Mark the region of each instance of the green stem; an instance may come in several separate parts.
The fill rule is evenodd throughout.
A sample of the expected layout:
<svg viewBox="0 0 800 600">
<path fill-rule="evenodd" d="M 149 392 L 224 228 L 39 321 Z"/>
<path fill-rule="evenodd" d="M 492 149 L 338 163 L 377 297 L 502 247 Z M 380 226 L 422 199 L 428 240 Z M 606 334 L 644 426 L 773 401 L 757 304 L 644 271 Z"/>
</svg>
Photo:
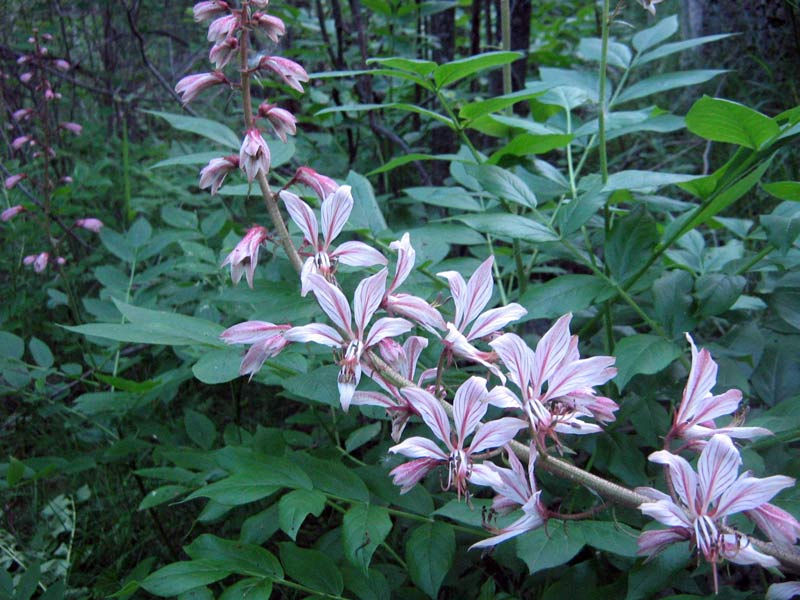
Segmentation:
<svg viewBox="0 0 800 600">
<path fill-rule="evenodd" d="M 606 120 L 608 107 L 606 101 L 607 75 L 607 63 L 609 28 L 609 10 L 610 0 L 603 0 L 601 31 L 601 50 L 599 80 L 599 103 L 600 111 L 598 117 L 599 154 L 602 180 L 605 185 L 608 179 L 607 153 L 606 142 Z"/>
</svg>

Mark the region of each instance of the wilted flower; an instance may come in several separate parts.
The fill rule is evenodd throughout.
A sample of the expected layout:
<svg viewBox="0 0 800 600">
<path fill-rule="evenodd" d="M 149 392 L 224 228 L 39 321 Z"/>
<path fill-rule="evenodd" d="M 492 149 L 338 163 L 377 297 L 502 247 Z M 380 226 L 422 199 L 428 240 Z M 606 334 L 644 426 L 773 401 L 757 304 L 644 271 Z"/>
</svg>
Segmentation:
<svg viewBox="0 0 800 600">
<path fill-rule="evenodd" d="M 223 69 L 232 59 L 236 57 L 238 53 L 239 43 L 238 38 L 234 37 L 229 37 L 218 43 L 213 45 L 210 51 L 209 56 L 210 61 L 214 64 L 216 69 Z"/>
<path fill-rule="evenodd" d="M 221 71 L 216 71 L 209 73 L 203 73 L 190 75 L 183 78 L 179 81 L 175 88 L 176 92 L 180 95 L 184 106 L 190 102 L 206 89 L 217 85 L 230 83 L 227 77 Z"/>
<path fill-rule="evenodd" d="M 286 30 L 284 22 L 280 18 L 262 13 L 257 12 L 252 15 L 252 20 L 255 24 L 270 39 L 275 43 L 279 43 L 279 38 L 285 34 Z"/>
<path fill-rule="evenodd" d="M 83 218 L 75 221 L 75 225 L 98 234 L 104 226 L 103 222 L 96 218 Z"/>
<path fill-rule="evenodd" d="M 0 221 L 6 222 L 9 221 L 20 213 L 25 211 L 25 207 L 21 205 L 16 205 L 2 211 L 0 214 Z"/>
<path fill-rule="evenodd" d="M 263 321 L 247 321 L 226 329 L 219 337 L 227 344 L 252 344 L 242 359 L 239 374 L 252 376 L 260 370 L 266 360 L 277 355 L 290 343 L 283 334 L 292 327 L 288 324 L 278 325 Z"/>
<path fill-rule="evenodd" d="M 506 387 L 496 385 L 489 397 L 488 402 L 500 407 L 521 409 L 526 415 L 543 445 L 548 436 L 558 441 L 557 433 L 586 434 L 602 431 L 599 425 L 582 421 L 583 417 L 592 417 L 602 423 L 613 421 L 618 405 L 608 398 L 597 396 L 593 388 L 605 383 L 615 375 L 614 357 L 603 356 L 580 359 L 577 336 L 571 336 L 569 329 L 571 313 L 559 319 L 542 337 L 534 353 L 517 334 L 507 333 L 489 343 L 508 370 L 509 379 L 521 392 L 520 398 Z"/>
<path fill-rule="evenodd" d="M 712 395 L 711 391 L 716 384 L 718 367 L 706 348 L 698 351 L 690 335 L 685 335 L 691 346 L 692 362 L 688 380 L 683 392 L 681 403 L 674 417 L 672 426 L 666 439 L 682 438 L 688 440 L 696 446 L 702 446 L 703 442 L 697 441 L 717 433 L 723 433 L 733 438 L 751 439 L 758 436 L 771 435 L 769 430 L 759 427 L 740 427 L 731 425 L 726 427 L 717 427 L 713 419 L 736 412 L 743 394 L 734 388 L 719 395 Z"/>
<path fill-rule="evenodd" d="M 649 458 L 653 462 L 667 466 L 677 498 L 677 503 L 669 496 L 652 488 L 637 488 L 638 492 L 653 499 L 639 506 L 641 511 L 669 527 L 665 530 L 644 531 L 638 541 L 640 555 L 651 555 L 678 541 L 690 540 L 713 567 L 715 591 L 718 589 L 717 564 L 722 558 L 738 564 L 758 564 L 765 567 L 778 566 L 778 560 L 756 550 L 749 541 L 738 533 L 725 533 L 721 531 L 730 515 L 760 508 L 781 490 L 793 486 L 796 480 L 785 476 L 773 476 L 765 478 L 753 478 L 748 471 L 738 476 L 741 458 L 728 435 L 715 434 L 700 453 L 697 474 L 686 460 L 665 450 L 652 453 Z"/>
<path fill-rule="evenodd" d="M 233 36 L 239 25 L 239 15 L 230 14 L 216 19 L 209 26 L 207 38 L 209 42 L 220 43 Z"/>
<path fill-rule="evenodd" d="M 259 116 L 268 120 L 272 126 L 276 134 L 283 142 L 287 142 L 287 135 L 296 135 L 296 125 L 297 119 L 292 113 L 275 105 L 264 102 L 259 106 L 258 113 Z"/>
<path fill-rule="evenodd" d="M 507 444 L 526 424 L 520 419 L 505 417 L 483 424 L 479 423 L 488 409 L 486 379 L 472 376 L 457 389 L 453 403 L 453 415 L 455 426 L 455 436 L 451 435 L 450 422 L 441 404 L 433 395 L 422 389 L 409 387 L 401 390 L 434 434 L 447 447 L 446 452 L 428 438 L 412 437 L 389 449 L 393 453 L 398 453 L 416 459 L 392 469 L 391 474 L 395 484 L 401 486 L 401 493 L 407 492 L 433 468 L 441 464 L 448 464 L 448 479 L 445 488 L 455 487 L 459 496 L 468 494 L 467 482 L 477 479 L 482 486 L 496 477 L 487 465 L 473 464 L 472 455 Z M 470 445 L 465 447 L 467 439 L 474 433 Z"/>
<path fill-rule="evenodd" d="M 384 339 L 404 334 L 412 328 L 412 324 L 404 319 L 384 317 L 377 320 L 367 333 L 367 326 L 378 309 L 384 292 L 387 275 L 386 268 L 376 274 L 362 280 L 356 288 L 353 302 L 354 316 L 343 293 L 319 274 L 311 273 L 308 277 L 308 283 L 322 309 L 335 324 L 338 330 L 324 324 L 316 323 L 293 328 L 284 335 L 288 340 L 298 342 L 313 342 L 340 349 L 343 353 L 338 383 L 342 408 L 347 411 L 361 377 L 362 368 L 360 362 L 364 352 Z M 355 328 L 351 325 L 355 316 Z"/>
<path fill-rule="evenodd" d="M 251 182 L 257 177 L 259 170 L 266 176 L 270 167 L 270 153 L 269 148 L 258 129 L 252 128 L 247 131 L 242 143 L 239 156 L 239 165 L 246 175 L 249 182 Z"/>
<path fill-rule="evenodd" d="M 384 265 L 388 262 L 380 252 L 361 242 L 354 241 L 342 243 L 335 251 L 330 251 L 331 242 L 338 236 L 348 219 L 353 207 L 353 201 L 350 185 L 340 187 L 322 202 L 321 209 L 322 241 L 319 236 L 317 219 L 310 207 L 296 195 L 287 191 L 282 191 L 280 195 L 291 218 L 303 233 L 305 239 L 313 248 L 313 254 L 305 261 L 301 273 L 301 293 L 304 297 L 310 288 L 308 279 L 311 274 L 319 274 L 332 281 L 338 261 L 351 266 L 372 266 L 378 264 Z"/>
<path fill-rule="evenodd" d="M 494 476 L 486 482 L 499 494 L 493 499 L 492 508 L 498 514 L 506 514 L 518 507 L 522 508 L 523 516 L 505 528 L 491 531 L 497 535 L 471 545 L 469 549 L 493 546 L 506 540 L 535 529 L 543 525 L 547 518 L 547 514 L 540 500 L 541 491 L 537 490 L 534 475 L 534 465 L 537 454 L 533 444 L 531 444 L 527 472 L 513 451 L 507 447 L 506 451 L 511 469 L 503 468 L 489 462 L 484 463 Z"/>
<path fill-rule="evenodd" d="M 509 323 L 522 317 L 528 312 L 525 308 L 516 303 L 482 312 L 491 298 L 493 287 L 492 268 L 494 259 L 492 255 L 475 270 L 468 283 L 457 271 L 440 272 L 437 275 L 448 280 L 455 307 L 454 321 L 446 324 L 448 333 L 443 342 L 452 354 L 484 365 L 504 380 L 502 373 L 492 364 L 493 357 L 491 353 L 480 351 L 469 342 L 494 334 Z M 470 323 L 474 323 L 467 334 L 466 329 Z"/>
<path fill-rule="evenodd" d="M 201 22 L 221 15 L 227 12 L 230 6 L 225 2 L 221 0 L 209 0 L 198 2 L 193 8 L 193 15 L 196 22 Z"/>
<path fill-rule="evenodd" d="M 278 56 L 266 56 L 261 58 L 258 64 L 258 68 L 272 71 L 281 77 L 287 85 L 303 94 L 304 90 L 301 84 L 309 81 L 309 76 L 303 67 L 294 61 Z"/>
<path fill-rule="evenodd" d="M 253 287 L 254 272 L 257 265 L 260 245 L 267 239 L 267 230 L 261 226 L 253 226 L 248 230 L 246 234 L 230 254 L 226 257 L 221 266 L 231 265 L 231 277 L 234 284 L 239 282 L 243 273 L 245 274 L 249 287 Z"/>
<path fill-rule="evenodd" d="M 310 167 L 304 166 L 298 168 L 292 181 L 305 185 L 312 188 L 320 200 L 323 201 L 340 187 L 334 180 L 326 176 L 320 174 Z"/>
<path fill-rule="evenodd" d="M 27 174 L 21 173 L 22 174 L 17 174 L 9 176 L 4 182 L 5 188 L 10 190 L 14 187 L 21 181 L 27 178 Z"/>
<path fill-rule="evenodd" d="M 235 155 L 212 159 L 207 166 L 202 169 L 200 173 L 199 187 L 202 189 L 210 188 L 212 196 L 217 193 L 228 173 L 239 168 L 239 158 Z"/>
</svg>

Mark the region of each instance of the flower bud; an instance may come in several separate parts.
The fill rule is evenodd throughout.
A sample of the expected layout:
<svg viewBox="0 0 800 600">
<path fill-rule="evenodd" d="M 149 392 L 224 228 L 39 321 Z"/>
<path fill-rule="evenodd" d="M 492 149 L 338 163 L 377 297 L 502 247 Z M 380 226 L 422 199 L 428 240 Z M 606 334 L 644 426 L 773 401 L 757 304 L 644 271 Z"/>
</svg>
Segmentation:
<svg viewBox="0 0 800 600">
<path fill-rule="evenodd" d="M 292 113 L 275 105 L 264 102 L 259 106 L 258 113 L 259 116 L 268 120 L 272 126 L 276 134 L 283 142 L 287 142 L 287 135 L 296 135 L 296 125 L 297 119 Z"/>
<path fill-rule="evenodd" d="M 0 221 L 7 222 L 19 214 L 25 211 L 25 207 L 21 205 L 17 205 L 6 209 L 0 213 Z"/>
</svg>

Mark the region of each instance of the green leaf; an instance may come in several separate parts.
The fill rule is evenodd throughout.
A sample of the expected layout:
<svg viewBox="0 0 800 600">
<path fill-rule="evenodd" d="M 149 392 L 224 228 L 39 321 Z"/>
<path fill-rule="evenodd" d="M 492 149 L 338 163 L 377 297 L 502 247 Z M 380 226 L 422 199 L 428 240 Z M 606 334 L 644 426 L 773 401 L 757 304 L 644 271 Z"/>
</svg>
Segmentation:
<svg viewBox="0 0 800 600">
<path fill-rule="evenodd" d="M 102 228 L 99 234 L 100 239 L 105 248 L 124 262 L 129 263 L 133 262 L 135 255 L 134 249 L 131 245 L 126 237 L 106 226 Z"/>
<path fill-rule="evenodd" d="M 578 525 L 584 538 L 585 543 L 600 550 L 627 557 L 636 557 L 638 547 L 637 540 L 639 532 L 622 523 L 609 521 L 579 521 L 572 525 Z"/>
<path fill-rule="evenodd" d="M 143 217 L 139 217 L 131 226 L 126 235 L 126 237 L 130 245 L 135 249 L 141 248 L 151 240 L 152 234 L 152 228 L 148 221 Z"/>
<path fill-rule="evenodd" d="M 66 330 L 86 336 L 103 338 L 121 342 L 168 345 L 193 345 L 195 341 L 180 335 L 165 332 L 162 327 L 154 326 L 127 324 L 114 324 L 96 323 L 77 326 L 61 326 Z"/>
<path fill-rule="evenodd" d="M 437 598 L 439 589 L 445 577 L 452 566 L 455 555 L 455 537 L 452 527 L 444 523 L 436 522 L 422 524 L 413 531 L 408 538 L 405 555 L 409 574 L 414 584 L 432 598 Z"/>
<path fill-rule="evenodd" d="M 32 337 L 29 341 L 29 348 L 35 362 L 39 366 L 43 368 L 48 369 L 54 365 L 54 357 L 48 345 L 37 337 Z"/>
<path fill-rule="evenodd" d="M 224 590 L 224 592 L 219 596 L 219 600 L 269 600 L 272 593 L 273 584 L 270 579 L 252 578 L 248 578 L 239 581 Z"/>
<path fill-rule="evenodd" d="M 606 263 L 615 281 L 623 284 L 645 266 L 652 250 L 658 241 L 658 232 L 656 223 L 652 216 L 640 206 L 625 217 L 616 221 L 607 240 L 605 252 Z"/>
<path fill-rule="evenodd" d="M 404 189 L 403 192 L 415 201 L 436 206 L 463 211 L 479 211 L 483 210 L 481 203 L 473 197 L 473 194 L 461 187 L 433 187 L 413 187 Z"/>
<path fill-rule="evenodd" d="M 27 568 L 18 581 L 16 589 L 15 600 L 28 600 L 32 597 L 36 590 L 41 577 L 41 570 L 39 562 L 29 563 Z"/>
<path fill-rule="evenodd" d="M 609 65 L 615 66 L 624 70 L 628 68 L 631 62 L 632 56 L 631 50 L 624 44 L 609 39 L 607 51 L 607 61 Z M 580 40 L 577 52 L 583 59 L 600 63 L 602 52 L 602 38 L 584 38 Z"/>
<path fill-rule="evenodd" d="M 687 70 L 656 75 L 633 84 L 620 93 L 614 105 L 645 97 L 653 94 L 684 87 L 701 84 L 729 71 L 725 70 L 708 70 Z"/>
<path fill-rule="evenodd" d="M 217 435 L 215 427 L 212 421 L 205 415 L 191 409 L 187 409 L 184 414 L 184 425 L 188 436 L 196 445 L 203 449 L 208 450 L 212 448 Z"/>
<path fill-rule="evenodd" d="M 483 233 L 491 234 L 498 237 L 516 239 L 532 243 L 540 243 L 557 241 L 560 237 L 544 225 L 523 216 L 506 213 L 486 213 L 475 215 L 469 215 L 462 217 L 458 217 L 458 220 Z"/>
<path fill-rule="evenodd" d="M 326 496 L 318 491 L 298 489 L 282 496 L 278 504 L 279 520 L 280 527 L 292 540 L 296 540 L 297 534 L 303 522 L 309 514 L 318 517 L 325 508 Z"/>
<path fill-rule="evenodd" d="M 394 158 L 380 167 L 368 172 L 366 175 L 371 176 L 386 172 L 415 161 L 440 160 L 451 160 L 451 155 L 435 155 L 416 153 L 409 154 L 404 154 Z"/>
<path fill-rule="evenodd" d="M 697 175 L 674 173 L 667 173 L 655 171 L 627 170 L 610 175 L 607 182 L 603 188 L 604 191 L 631 190 L 656 189 L 668 185 L 686 182 L 698 178 Z"/>
<path fill-rule="evenodd" d="M 523 180 L 509 171 L 496 165 L 467 165 L 467 172 L 477 180 L 485 191 L 500 199 L 504 199 L 529 208 L 536 208 L 537 202 L 535 195 Z"/>
<path fill-rule="evenodd" d="M 197 134 L 207 138 L 229 148 L 239 150 L 241 143 L 240 138 L 228 127 L 220 123 L 206 119 L 157 111 L 145 110 L 144 112 L 164 119 L 174 128 L 179 130 Z"/>
<path fill-rule="evenodd" d="M 273 554 L 259 546 L 221 538 L 210 534 L 201 534 L 192 543 L 184 548 L 187 554 L 194 560 L 213 560 L 233 572 L 241 575 L 257 577 L 283 578 L 283 571 L 279 562 Z"/>
<path fill-rule="evenodd" d="M 346 179 L 346 183 L 352 186 L 352 193 L 354 200 L 354 206 L 349 221 L 355 228 L 367 229 L 375 235 L 387 229 L 387 225 L 376 200 L 371 183 L 364 176 L 350 170 Z"/>
<path fill-rule="evenodd" d="M 178 208 L 176 205 L 168 204 L 162 207 L 161 212 L 161 218 L 167 224 L 180 229 L 187 229 L 196 230 L 198 226 L 198 219 L 196 213 Z"/>
<path fill-rule="evenodd" d="M 782 200 L 796 201 L 800 201 L 800 182 L 796 181 L 782 181 L 761 185 L 762 189 L 771 195 Z"/>
<path fill-rule="evenodd" d="M 424 77 L 432 73 L 437 68 L 437 64 L 431 61 L 416 59 L 411 59 L 400 57 L 389 57 L 387 58 L 372 58 L 367 60 L 368 65 L 377 63 L 390 68 L 404 70 Z"/>
<path fill-rule="evenodd" d="M 688 546 L 688 542 L 671 545 L 662 552 L 645 562 L 637 564 L 628 574 L 628 592 L 625 600 L 642 600 L 652 597 L 670 586 L 677 573 L 683 569 L 692 558 Z"/>
<path fill-rule="evenodd" d="M 678 31 L 678 17 L 674 15 L 660 21 L 654 26 L 641 31 L 634 35 L 632 42 L 635 49 L 641 53 L 663 42 Z"/>
<path fill-rule="evenodd" d="M 170 501 L 187 492 L 188 490 L 185 486 L 177 485 L 166 485 L 155 489 L 149 492 L 141 501 L 137 509 L 139 511 L 148 509 Z"/>
<path fill-rule="evenodd" d="M 769 215 L 762 215 L 760 218 L 761 223 L 767 233 L 768 240 L 782 252 L 786 253 L 794 243 L 800 233 L 800 207 L 797 203 L 791 202 L 783 202 Z"/>
<path fill-rule="evenodd" d="M 531 574 L 546 569 L 562 565 L 572 559 L 585 545 L 585 539 L 580 529 L 570 527 L 571 524 L 549 520 L 547 528 L 542 527 L 533 531 L 522 535 L 516 538 L 516 548 L 517 556 L 525 562 Z"/>
<path fill-rule="evenodd" d="M 298 452 L 291 456 L 292 462 L 298 466 L 310 477 L 314 488 L 336 498 L 360 502 L 369 502 L 369 492 L 363 481 L 351 470 L 347 468 L 339 462 L 314 458 L 304 453 Z"/>
<path fill-rule="evenodd" d="M 588 308 L 595 300 L 611 290 L 607 283 L 593 275 L 573 274 L 558 276 L 545 283 L 531 284 L 519 300 L 520 304 L 529 311 L 522 320 L 527 320 L 543 318 L 551 319 L 559 317 L 568 312 L 576 312 Z"/>
<path fill-rule="evenodd" d="M 663 45 L 651 51 L 639 55 L 634 62 L 634 66 L 640 66 L 652 61 L 708 43 L 718 41 L 737 34 L 716 34 Z"/>
<path fill-rule="evenodd" d="M 212 350 L 205 352 L 198 361 L 192 368 L 193 375 L 200 381 L 207 384 L 218 384 L 227 382 L 237 378 L 240 374 L 240 367 L 242 360 L 242 355 L 240 350 L 235 348 L 225 348 L 227 349 Z"/>
<path fill-rule="evenodd" d="M 686 116 L 686 126 L 693 133 L 707 140 L 737 144 L 752 149 L 757 149 L 761 147 L 768 141 L 778 136 L 780 132 L 780 128 L 774 120 L 761 113 L 741 104 L 727 100 L 705 96 L 696 101 Z"/>
<path fill-rule="evenodd" d="M 438 66 L 434 71 L 434 78 L 437 88 L 441 89 L 475 73 L 491 68 L 511 63 L 523 57 L 522 53 L 497 51 L 480 54 L 457 60 Z"/>
<path fill-rule="evenodd" d="M 150 166 L 150 169 L 162 168 L 169 166 L 181 166 L 186 165 L 190 166 L 199 165 L 205 165 L 213 159 L 220 157 L 220 151 L 208 152 L 194 153 L 170 158 L 162 160 Z"/>
<path fill-rule="evenodd" d="M 360 567 L 366 573 L 373 555 L 379 544 L 383 542 L 393 527 L 387 508 L 370 504 L 355 504 L 344 514 L 342 532 L 345 554 L 348 560 L 353 564 Z"/>
<path fill-rule="evenodd" d="M 0 331 L 0 357 L 9 359 L 18 360 L 22 359 L 25 349 L 24 341 L 19 337 L 9 332 L 4 331 Z"/>
<path fill-rule="evenodd" d="M 614 353 L 616 357 L 617 376 L 613 380 L 621 392 L 633 376 L 640 374 L 654 374 L 664 369 L 681 354 L 681 350 L 675 344 L 655 335 L 643 334 L 638 334 L 621 339 L 617 344 Z"/>
<path fill-rule="evenodd" d="M 194 588 L 216 582 L 230 575 L 232 571 L 227 568 L 217 561 L 210 559 L 203 559 L 173 563 L 166 566 L 151 574 L 141 582 L 141 587 L 155 595 L 165 597 L 176 596 Z"/>
<path fill-rule="evenodd" d="M 23 477 L 25 470 L 24 464 L 19 460 L 12 456 L 10 458 L 6 473 L 6 480 L 9 488 L 15 487 Z"/>
<path fill-rule="evenodd" d="M 315 591 L 327 594 L 340 595 L 343 590 L 343 580 L 340 572 L 333 561 L 326 555 L 319 551 L 299 548 L 292 543 L 285 542 L 280 544 L 280 557 L 287 575 L 299 583 Z"/>
<path fill-rule="evenodd" d="M 365 573 L 349 564 L 344 564 L 342 570 L 344 577 L 344 584 L 347 590 L 352 591 L 359 600 L 390 600 L 392 596 L 390 588 L 386 578 L 380 570 L 374 568 Z"/>
<path fill-rule="evenodd" d="M 348 452 L 352 452 L 365 444 L 377 436 L 381 430 L 381 422 L 376 422 L 357 429 L 349 435 L 345 443 L 345 448 Z"/>
<path fill-rule="evenodd" d="M 496 164 L 505 156 L 528 156 L 546 153 L 558 148 L 566 147 L 572 140 L 574 136 L 570 134 L 554 134 L 538 135 L 526 133 L 516 136 L 498 151 L 492 154 L 489 160 L 490 164 Z"/>
<path fill-rule="evenodd" d="M 700 276 L 695 283 L 695 294 L 698 300 L 699 313 L 703 318 L 722 314 L 730 308 L 738 299 L 744 290 L 747 281 L 743 276 L 718 273 L 707 273 Z"/>
<path fill-rule="evenodd" d="M 508 94 L 494 97 L 484 100 L 475 101 L 464 104 L 459 111 L 458 116 L 465 121 L 469 122 L 479 118 L 502 110 L 517 103 L 535 98 L 543 94 L 550 87 L 542 82 L 532 82 L 527 84 L 525 89 Z"/>
</svg>

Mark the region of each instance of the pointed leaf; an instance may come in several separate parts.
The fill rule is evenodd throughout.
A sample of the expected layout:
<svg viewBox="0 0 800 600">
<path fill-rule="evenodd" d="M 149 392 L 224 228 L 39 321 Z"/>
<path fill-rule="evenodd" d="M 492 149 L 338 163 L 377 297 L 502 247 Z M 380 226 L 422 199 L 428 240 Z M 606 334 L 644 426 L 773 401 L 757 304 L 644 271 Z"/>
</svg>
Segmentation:
<svg viewBox="0 0 800 600">
<path fill-rule="evenodd" d="M 409 537 L 406 546 L 406 558 L 409 574 L 413 582 L 431 598 L 437 598 L 439 589 L 445 577 L 452 566 L 455 553 L 455 538 L 453 530 L 449 525 L 439 522 L 424 524 L 415 529 Z"/>
</svg>

